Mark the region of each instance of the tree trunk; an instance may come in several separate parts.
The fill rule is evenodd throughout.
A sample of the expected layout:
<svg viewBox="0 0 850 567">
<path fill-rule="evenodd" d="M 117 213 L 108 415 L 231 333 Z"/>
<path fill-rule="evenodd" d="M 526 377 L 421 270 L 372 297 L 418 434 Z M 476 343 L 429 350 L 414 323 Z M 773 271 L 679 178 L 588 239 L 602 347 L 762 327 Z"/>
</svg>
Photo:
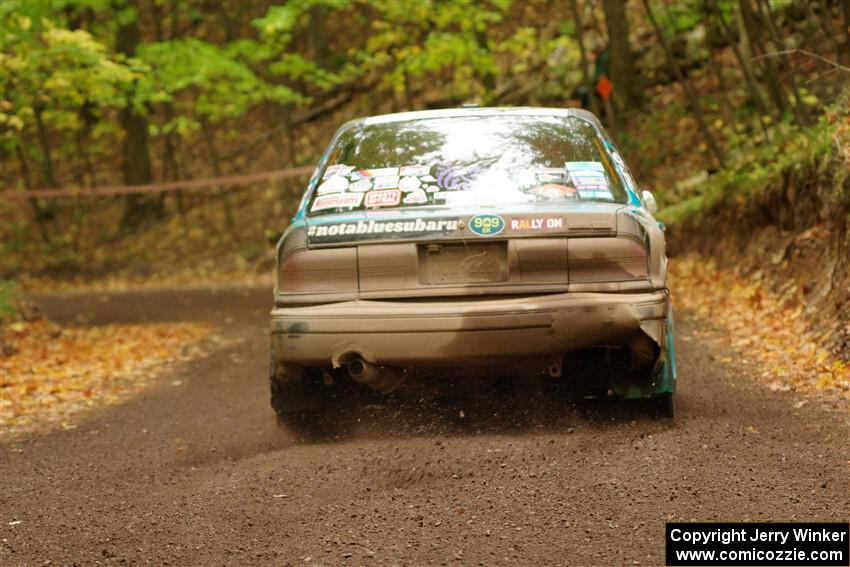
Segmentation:
<svg viewBox="0 0 850 567">
<path fill-rule="evenodd" d="M 123 176 L 126 184 L 142 184 L 151 183 L 153 179 L 148 143 L 148 126 L 147 119 L 136 111 L 131 100 L 129 100 L 119 114 L 119 121 L 125 135 L 122 147 L 123 159 Z M 123 231 L 129 231 L 152 219 L 161 218 L 163 210 L 159 200 L 147 194 L 131 194 L 126 197 L 125 206 L 120 224 Z M 140 39 L 140 32 L 137 17 L 117 27 L 116 50 L 128 57 L 133 57 Z M 138 2 L 129 3 L 138 10 Z"/>
<path fill-rule="evenodd" d="M 840 5 L 843 16 L 843 23 L 844 37 L 842 46 L 840 50 L 838 58 L 839 62 L 850 66 L 850 0 L 840 0 Z"/>
<path fill-rule="evenodd" d="M 724 157 L 719 147 L 707 126 L 698 98 L 689 81 L 683 74 L 661 29 L 652 11 L 648 0 L 643 0 L 644 7 L 669 64 L 674 74 L 683 87 L 688 103 L 697 122 L 698 127 L 710 151 L 720 166 L 724 166 Z"/>
<path fill-rule="evenodd" d="M 55 175 L 55 169 L 52 157 L 52 149 L 46 128 L 44 124 L 42 115 L 43 109 L 38 104 L 33 108 L 38 140 L 42 155 L 41 165 L 43 179 L 46 186 L 51 188 L 59 186 Z M 44 224 L 54 219 L 56 214 L 54 203 L 40 200 L 34 200 L 33 207 L 38 222 Z M 24 156 L 21 153 L 19 157 Z"/>
<path fill-rule="evenodd" d="M 710 11 L 703 11 L 703 22 L 706 32 L 706 39 L 708 46 L 708 65 L 718 81 L 719 95 L 721 102 L 721 111 L 727 126 L 733 127 L 735 121 L 732 112 L 732 108 L 734 108 L 722 65 L 718 64 L 714 56 L 714 46 L 719 43 L 715 27 L 712 22 L 710 16 Z"/>
<path fill-rule="evenodd" d="M 276 103 L 271 106 L 272 121 L 277 125 L 272 142 L 276 158 L 276 165 L 279 168 L 294 166 L 296 158 L 292 122 L 292 104 L 282 104 Z M 282 178 L 279 182 L 280 195 L 282 200 L 287 201 L 293 199 L 296 195 L 299 187 L 298 180 L 294 178 Z"/>
<path fill-rule="evenodd" d="M 47 221 L 49 220 L 46 216 L 38 200 L 34 199 L 29 199 L 40 234 L 45 243 L 50 243 L 50 239 L 49 232 L 47 228 Z M 25 190 L 32 190 L 33 186 L 26 158 L 20 144 L 15 144 L 15 151 L 20 164 L 20 168 Z"/>
<path fill-rule="evenodd" d="M 223 171 L 221 167 L 221 161 L 213 139 L 213 133 L 206 119 L 202 118 L 201 121 L 202 133 L 216 177 L 223 177 Z M 232 234 L 235 224 L 233 213 L 233 208 L 226 188 L 219 188 L 217 193 L 222 202 L 226 228 Z"/>
<path fill-rule="evenodd" d="M 828 25 L 824 23 L 824 12 L 828 23 L 830 15 L 830 10 L 828 6 L 821 7 L 821 15 L 816 15 L 811 2 L 803 2 L 806 12 L 812 27 L 817 27 L 830 47 L 840 54 L 840 38 L 834 37 L 830 30 Z M 771 11 L 769 3 L 766 8 Z"/>
<path fill-rule="evenodd" d="M 722 12 L 717 5 L 715 0 L 709 0 L 708 4 L 709 10 L 715 14 L 723 30 L 728 42 L 740 65 L 750 97 L 755 105 L 759 115 L 759 123 L 765 128 L 761 117 L 767 114 L 767 109 L 763 100 L 751 66 L 740 47 L 736 41 L 732 30 L 724 18 Z"/>
<path fill-rule="evenodd" d="M 599 116 L 599 107 L 589 66 L 586 49 L 584 41 L 584 30 L 577 0 L 571 0 L 572 13 L 575 24 L 576 39 L 579 47 L 583 82 L 588 98 L 588 103 L 590 110 L 594 115 Z"/>
<path fill-rule="evenodd" d="M 629 40 L 629 32 L 625 0 L 604 0 L 603 4 L 608 38 L 608 48 L 610 65 L 611 79 L 614 85 L 614 95 L 620 102 L 623 108 L 635 108 L 641 104 L 641 80 L 636 71 Z"/>
<path fill-rule="evenodd" d="M 42 174 L 46 186 L 51 188 L 58 187 L 55 174 L 55 169 L 52 157 L 52 151 L 46 128 L 44 124 L 42 116 L 43 108 L 36 104 L 33 109 L 36 128 L 39 145 L 42 152 Z"/>
<path fill-rule="evenodd" d="M 762 69 L 768 94 L 776 107 L 780 115 L 784 115 L 789 108 L 780 81 L 780 76 L 775 64 L 771 57 L 761 57 Z M 759 56 L 767 54 L 761 39 L 759 26 L 756 20 L 749 0 L 738 0 L 739 11 L 743 24 L 741 32 L 742 36 L 746 36 L 754 54 Z"/>
<path fill-rule="evenodd" d="M 800 93 L 795 74 L 792 67 L 792 62 L 788 54 L 779 56 L 785 70 L 789 75 L 789 84 L 794 101 L 794 106 L 793 111 L 798 124 L 803 126 L 807 126 L 811 124 L 811 120 L 807 111 L 802 102 Z M 756 0 L 761 14 L 764 19 L 776 51 L 780 51 L 785 50 L 785 45 L 773 21 L 773 13 L 767 0 Z"/>
<path fill-rule="evenodd" d="M 161 172 L 161 178 L 165 180 L 180 180 L 181 176 L 176 155 L 176 145 L 174 141 L 174 132 L 170 131 L 165 134 L 163 142 Z M 167 40 L 163 24 L 164 14 L 160 5 L 156 2 L 151 3 L 157 41 L 162 42 Z M 185 221 L 186 207 L 182 190 L 176 190 L 174 195 L 178 213 L 183 221 L 183 227 L 187 228 Z M 171 38 L 175 38 L 177 17 L 177 5 L 172 1 L 170 8 L 172 12 L 171 19 Z M 171 102 L 165 102 L 163 106 L 166 125 L 174 119 L 174 109 Z M 164 210 L 166 193 L 160 194 L 160 205 Z"/>
</svg>

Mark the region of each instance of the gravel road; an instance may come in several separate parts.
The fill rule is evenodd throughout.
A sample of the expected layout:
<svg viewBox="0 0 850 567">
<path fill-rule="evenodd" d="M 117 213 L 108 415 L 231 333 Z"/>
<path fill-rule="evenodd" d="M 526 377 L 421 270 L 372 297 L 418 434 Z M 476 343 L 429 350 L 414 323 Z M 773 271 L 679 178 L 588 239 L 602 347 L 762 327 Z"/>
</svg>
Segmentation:
<svg viewBox="0 0 850 567">
<path fill-rule="evenodd" d="M 572 402 L 536 383 L 496 384 L 480 381 L 412 385 L 390 398 L 364 397 L 351 400 L 327 415 L 324 434 L 307 437 L 277 426 L 267 398 L 268 290 L 158 291 L 40 297 L 44 309 L 54 320 L 89 323 L 209 319 L 221 323 L 220 340 L 209 344 L 210 356 L 181 365 L 161 378 L 157 387 L 122 406 L 106 409 L 78 428 L 0 445 L 0 565 L 21 565 L 549 565 L 663 565 L 665 521 L 703 521 L 846 521 L 850 515 L 850 445 L 847 409 L 757 387 L 741 371 L 719 361 L 732 351 L 719 339 L 699 339 L 697 320 L 678 313 L 680 381 L 675 420 L 653 419 L 625 404 Z"/>
</svg>

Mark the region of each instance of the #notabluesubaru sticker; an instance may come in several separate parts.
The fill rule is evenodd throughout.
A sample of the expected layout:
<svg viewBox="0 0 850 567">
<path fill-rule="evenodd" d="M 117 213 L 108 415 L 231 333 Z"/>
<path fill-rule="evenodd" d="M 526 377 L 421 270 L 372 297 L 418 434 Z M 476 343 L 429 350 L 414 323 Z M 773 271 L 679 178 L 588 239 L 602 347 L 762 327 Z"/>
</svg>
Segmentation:
<svg viewBox="0 0 850 567">
<path fill-rule="evenodd" d="M 401 220 L 363 220 L 309 225 L 307 233 L 312 242 L 325 243 L 360 240 L 368 240 L 376 237 L 381 238 L 387 237 L 398 238 L 445 235 L 460 231 L 460 221 L 456 218 L 416 218 Z"/>
</svg>

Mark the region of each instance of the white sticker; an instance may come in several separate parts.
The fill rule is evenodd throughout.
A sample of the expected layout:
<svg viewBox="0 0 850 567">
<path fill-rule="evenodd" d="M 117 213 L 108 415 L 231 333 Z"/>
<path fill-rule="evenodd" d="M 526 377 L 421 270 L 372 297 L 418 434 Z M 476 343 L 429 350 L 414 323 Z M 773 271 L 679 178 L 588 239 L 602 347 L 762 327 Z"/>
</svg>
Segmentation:
<svg viewBox="0 0 850 567">
<path fill-rule="evenodd" d="M 350 178 L 353 180 L 357 180 L 367 178 L 386 176 L 397 176 L 399 168 L 395 167 L 396 168 L 387 168 L 365 169 L 354 171 L 350 173 Z"/>
<path fill-rule="evenodd" d="M 442 200 L 449 204 L 455 205 L 456 204 L 472 204 L 476 202 L 476 196 L 469 192 L 465 191 L 443 191 L 434 193 L 434 199 Z"/>
<path fill-rule="evenodd" d="M 320 195 L 344 192 L 348 186 L 348 181 L 345 177 L 335 176 L 325 181 L 318 187 L 317 192 Z"/>
<path fill-rule="evenodd" d="M 406 191 L 412 191 L 420 187 L 421 181 L 416 177 L 412 176 L 402 177 L 398 185 L 401 190 Z"/>
<path fill-rule="evenodd" d="M 372 187 L 372 179 L 368 178 L 367 179 L 363 179 L 353 182 L 347 189 L 351 192 L 364 192 L 370 190 Z"/>
<path fill-rule="evenodd" d="M 402 176 L 427 176 L 430 172 L 430 166 L 412 165 L 414 166 L 404 166 L 400 168 L 399 174 Z"/>
<path fill-rule="evenodd" d="M 576 188 L 581 190 L 588 191 L 607 190 L 607 186 L 603 186 L 595 184 L 590 184 L 588 185 L 576 185 Z"/>
<path fill-rule="evenodd" d="M 338 176 L 347 176 L 355 167 L 342 164 L 335 164 L 327 168 L 322 179 L 326 179 Z"/>
<path fill-rule="evenodd" d="M 393 189 L 391 190 L 371 191 L 366 194 L 364 206 L 368 208 L 373 207 L 388 207 L 398 205 L 401 201 L 401 191 L 397 189 Z"/>
<path fill-rule="evenodd" d="M 567 169 L 571 172 L 577 170 L 584 170 L 582 169 L 604 172 L 604 167 L 602 163 L 593 161 L 592 162 L 584 161 L 582 162 L 567 162 L 565 165 Z"/>
<path fill-rule="evenodd" d="M 426 192 L 430 193 L 434 193 L 439 191 L 439 187 L 435 185 L 429 185 L 424 188 Z"/>
<path fill-rule="evenodd" d="M 316 211 L 328 209 L 356 207 L 360 205 L 363 199 L 363 193 L 347 193 L 343 194 L 333 194 L 316 197 L 310 211 Z"/>
<path fill-rule="evenodd" d="M 537 174 L 542 174 L 563 175 L 563 168 L 553 168 L 547 167 L 545 168 L 538 168 L 533 171 Z"/>
<path fill-rule="evenodd" d="M 374 189 L 387 189 L 398 188 L 400 179 L 397 175 L 395 176 L 386 176 L 376 177 L 374 180 Z"/>
<path fill-rule="evenodd" d="M 600 179 L 604 181 L 607 179 L 603 173 L 597 171 L 591 170 L 576 170 L 569 172 L 570 178 L 575 179 L 579 177 L 595 178 Z"/>
<path fill-rule="evenodd" d="M 420 177 L 421 181 L 428 183 L 434 183 L 437 181 L 436 180 L 433 176 L 429 175 L 425 175 Z"/>
<path fill-rule="evenodd" d="M 572 181 L 575 186 L 595 185 L 597 186 L 606 187 L 608 186 L 607 179 L 603 177 L 572 177 Z"/>
<path fill-rule="evenodd" d="M 562 182 L 565 175 L 563 169 L 553 168 L 541 168 L 534 171 L 534 173 L 538 182 Z"/>
<path fill-rule="evenodd" d="M 614 196 L 613 195 L 610 191 L 602 190 L 598 190 L 594 192 L 595 194 L 595 198 L 599 199 L 608 200 L 614 200 Z"/>
<path fill-rule="evenodd" d="M 423 204 L 428 202 L 428 198 L 426 192 L 421 189 L 416 189 L 411 192 L 404 197 L 403 202 L 406 204 Z"/>
</svg>

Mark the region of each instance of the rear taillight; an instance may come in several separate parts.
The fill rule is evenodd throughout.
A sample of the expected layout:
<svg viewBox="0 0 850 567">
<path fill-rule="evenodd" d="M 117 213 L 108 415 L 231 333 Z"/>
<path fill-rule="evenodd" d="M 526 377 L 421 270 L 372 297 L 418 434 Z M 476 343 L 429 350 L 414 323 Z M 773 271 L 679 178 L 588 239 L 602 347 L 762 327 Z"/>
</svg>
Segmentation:
<svg viewBox="0 0 850 567">
<path fill-rule="evenodd" d="M 644 245 L 633 238 L 571 238 L 568 245 L 569 259 L 569 278 L 571 284 L 586 283 L 619 282 L 648 279 L 649 275 L 648 270 L 648 255 Z"/>
<path fill-rule="evenodd" d="M 324 294 L 337 295 L 341 294 L 350 295 L 352 300 L 357 291 L 357 260 L 356 249 L 352 247 L 314 250 L 310 250 L 302 248 L 292 251 L 280 260 L 278 271 L 278 294 L 308 294 L 315 295 Z"/>
</svg>

